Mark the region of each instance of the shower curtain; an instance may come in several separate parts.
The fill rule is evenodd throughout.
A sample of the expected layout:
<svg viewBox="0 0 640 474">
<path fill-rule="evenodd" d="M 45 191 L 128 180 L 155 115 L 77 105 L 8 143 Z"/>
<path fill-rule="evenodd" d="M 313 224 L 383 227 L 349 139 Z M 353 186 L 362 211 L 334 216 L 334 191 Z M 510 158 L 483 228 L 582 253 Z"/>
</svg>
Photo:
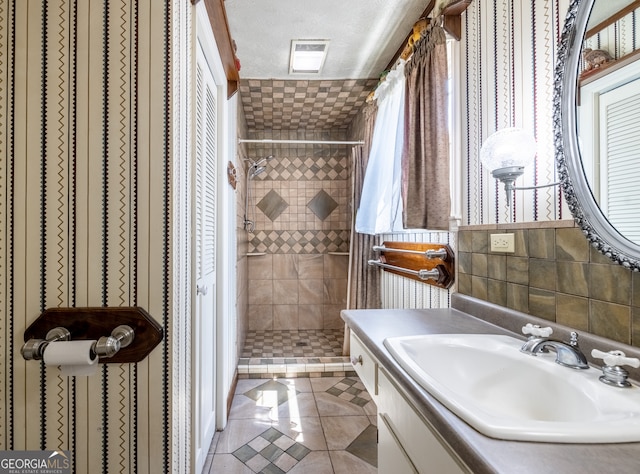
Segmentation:
<svg viewBox="0 0 640 474">
<path fill-rule="evenodd" d="M 369 266 L 366 261 L 375 257 L 372 247 L 377 244 L 377 237 L 373 235 L 357 233 L 355 229 L 355 213 L 352 218 L 348 280 L 347 309 L 381 308 L 380 283 L 380 276 L 378 268 Z M 362 187 L 369 157 L 377 108 L 375 104 L 366 104 L 361 113 L 363 124 L 359 133 L 365 145 L 352 148 L 352 209 L 357 209 L 360 204 L 362 192 Z M 348 356 L 350 351 L 349 342 L 349 329 L 345 324 L 345 333 L 343 349 L 343 354 Z"/>
<path fill-rule="evenodd" d="M 402 171 L 403 223 L 405 228 L 414 228 L 434 230 L 448 230 L 450 211 L 449 141 L 448 126 L 448 81 L 446 38 L 444 30 L 434 20 L 434 26 L 426 29 L 419 41 L 415 43 L 415 49 L 405 68 L 407 85 L 405 113 L 406 124 L 404 134 L 404 146 L 402 160 Z"/>
</svg>

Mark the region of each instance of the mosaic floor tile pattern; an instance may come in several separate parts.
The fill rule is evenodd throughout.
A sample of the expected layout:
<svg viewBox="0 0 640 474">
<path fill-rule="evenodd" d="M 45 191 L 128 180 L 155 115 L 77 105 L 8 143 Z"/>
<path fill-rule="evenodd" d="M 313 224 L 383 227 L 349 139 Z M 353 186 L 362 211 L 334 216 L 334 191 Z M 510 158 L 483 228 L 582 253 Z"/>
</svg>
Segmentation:
<svg viewBox="0 0 640 474">
<path fill-rule="evenodd" d="M 335 473 L 372 474 L 377 472 L 377 434 L 375 405 L 357 377 L 323 377 L 319 378 L 282 378 L 267 380 L 239 380 L 235 392 L 227 426 L 224 431 L 216 433 L 202 474 L 224 473 L 229 474 L 276 473 L 331 474 Z"/>
<path fill-rule="evenodd" d="M 262 331 L 253 330 L 248 332 L 243 352 L 238 365 L 238 378 L 243 379 L 251 378 L 296 377 L 343 376 L 356 375 L 348 357 L 342 356 L 344 333 L 343 329 L 324 329 L 320 330 Z"/>
<path fill-rule="evenodd" d="M 246 358 L 259 357 L 304 357 L 309 358 L 342 356 L 344 329 L 324 329 L 322 330 L 262 331 L 248 331 L 242 356 Z"/>
</svg>

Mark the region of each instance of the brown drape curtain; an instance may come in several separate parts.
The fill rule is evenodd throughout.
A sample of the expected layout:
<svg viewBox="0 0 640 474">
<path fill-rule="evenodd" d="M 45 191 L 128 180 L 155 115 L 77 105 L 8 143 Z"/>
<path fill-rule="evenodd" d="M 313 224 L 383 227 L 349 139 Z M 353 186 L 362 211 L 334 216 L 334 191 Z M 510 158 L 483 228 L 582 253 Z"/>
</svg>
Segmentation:
<svg viewBox="0 0 640 474">
<path fill-rule="evenodd" d="M 353 147 L 352 152 L 352 194 L 351 198 L 352 216 L 349 267 L 349 274 L 347 304 L 347 309 L 381 308 L 380 285 L 380 275 L 377 267 L 371 267 L 366 263 L 377 256 L 371 249 L 377 242 L 377 237 L 373 235 L 355 233 L 355 212 L 359 208 L 364 178 L 370 151 L 377 109 L 376 104 L 367 104 L 362 110 L 363 124 L 361 128 L 364 145 Z M 344 356 L 349 354 L 349 329 L 345 324 L 345 335 L 343 349 Z"/>
<path fill-rule="evenodd" d="M 414 52 L 405 67 L 407 85 L 405 99 L 405 131 L 402 161 L 402 196 L 404 205 L 403 220 L 403 227 L 436 230 L 449 230 L 450 200 L 449 151 L 447 81 L 447 56 L 445 32 L 441 27 L 435 25 L 426 29 L 422 37 L 415 45 Z"/>
</svg>

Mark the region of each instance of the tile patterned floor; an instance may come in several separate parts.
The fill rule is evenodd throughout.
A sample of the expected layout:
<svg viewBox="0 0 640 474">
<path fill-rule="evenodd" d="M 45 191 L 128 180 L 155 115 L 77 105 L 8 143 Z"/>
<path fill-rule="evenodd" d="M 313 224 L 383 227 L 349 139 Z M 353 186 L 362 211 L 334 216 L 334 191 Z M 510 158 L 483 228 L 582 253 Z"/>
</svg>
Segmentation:
<svg viewBox="0 0 640 474">
<path fill-rule="evenodd" d="M 377 473 L 377 449 L 376 406 L 357 377 L 319 377 L 315 378 L 296 378 L 246 379 L 238 381 L 226 430 L 216 433 L 202 474 L 223 473 L 227 474 L 274 473 L 330 474 L 334 473 L 363 474 Z"/>
<path fill-rule="evenodd" d="M 324 329 L 322 330 L 308 330 L 248 331 L 242 355 L 243 358 L 270 357 L 315 357 L 342 356 L 342 351 L 344 335 L 344 329 Z"/>
<path fill-rule="evenodd" d="M 239 379 L 258 378 L 268 379 L 274 377 L 302 377 L 343 376 L 356 375 L 347 357 L 343 357 L 342 352 L 344 333 L 343 329 L 325 329 L 321 330 L 259 331 L 248 331 L 244 349 L 238 365 L 238 375 Z"/>
</svg>

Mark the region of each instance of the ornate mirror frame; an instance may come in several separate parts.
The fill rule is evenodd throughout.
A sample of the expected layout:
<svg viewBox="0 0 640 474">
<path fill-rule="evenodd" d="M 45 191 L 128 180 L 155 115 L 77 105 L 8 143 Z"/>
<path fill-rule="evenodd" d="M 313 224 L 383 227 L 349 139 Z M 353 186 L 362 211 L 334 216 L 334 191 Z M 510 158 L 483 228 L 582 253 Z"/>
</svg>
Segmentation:
<svg viewBox="0 0 640 474">
<path fill-rule="evenodd" d="M 640 246 L 627 239 L 613 226 L 602 212 L 593 195 L 585 175 L 578 143 L 577 122 L 577 108 L 576 103 L 579 65 L 583 41 L 590 13 L 595 0 L 571 0 L 560 41 L 554 79 L 553 113 L 554 140 L 557 166 L 566 201 L 575 220 L 592 246 L 605 255 L 621 265 L 634 271 L 640 271 Z"/>
</svg>

